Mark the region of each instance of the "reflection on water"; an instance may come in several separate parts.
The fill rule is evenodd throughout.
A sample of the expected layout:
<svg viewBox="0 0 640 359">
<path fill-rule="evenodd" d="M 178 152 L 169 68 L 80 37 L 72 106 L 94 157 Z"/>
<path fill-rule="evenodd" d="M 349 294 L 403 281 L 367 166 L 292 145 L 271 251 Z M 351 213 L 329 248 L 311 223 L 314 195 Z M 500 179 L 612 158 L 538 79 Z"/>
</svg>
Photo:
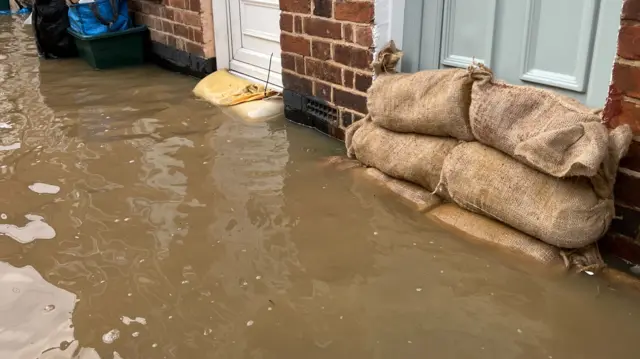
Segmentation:
<svg viewBox="0 0 640 359">
<path fill-rule="evenodd" d="M 40 61 L 31 36 L 17 18 L 1 17 L 0 26 L 0 86 L 0 194 L 0 261 L 0 303 L 0 358 L 85 358 L 414 358 L 601 358 L 638 356 L 638 296 L 589 277 L 558 278 L 471 245 L 434 226 L 421 215 L 401 206 L 393 197 L 353 172 L 332 170 L 317 165 L 323 157 L 344 153 L 341 144 L 279 118 L 249 123 L 227 117 L 218 110 L 191 97 L 194 79 L 165 72 L 152 66 L 109 71 L 94 71 L 78 60 Z"/>
<path fill-rule="evenodd" d="M 71 326 L 71 314 L 75 305 L 76 296 L 45 281 L 32 266 L 17 268 L 5 263 L 0 262 L 0 358 L 36 358 L 43 352 L 69 345 L 73 338 L 73 330 Z"/>
</svg>

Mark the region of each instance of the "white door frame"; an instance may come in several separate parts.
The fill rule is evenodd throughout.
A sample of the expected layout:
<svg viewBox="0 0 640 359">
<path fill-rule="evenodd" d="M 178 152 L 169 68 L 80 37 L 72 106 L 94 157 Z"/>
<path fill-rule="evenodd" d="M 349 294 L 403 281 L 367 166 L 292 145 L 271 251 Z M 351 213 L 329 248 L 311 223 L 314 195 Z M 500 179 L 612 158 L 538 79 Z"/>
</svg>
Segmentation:
<svg viewBox="0 0 640 359">
<path fill-rule="evenodd" d="M 275 73 L 268 74 L 267 70 L 253 66 L 249 64 L 232 60 L 232 51 L 230 23 L 229 0 L 212 0 L 213 24 L 216 64 L 217 69 L 229 69 L 231 73 L 255 82 L 264 83 L 269 75 L 269 88 L 278 91 L 282 91 L 282 78 L 281 74 Z M 236 71 L 230 69 L 231 61 Z"/>
</svg>

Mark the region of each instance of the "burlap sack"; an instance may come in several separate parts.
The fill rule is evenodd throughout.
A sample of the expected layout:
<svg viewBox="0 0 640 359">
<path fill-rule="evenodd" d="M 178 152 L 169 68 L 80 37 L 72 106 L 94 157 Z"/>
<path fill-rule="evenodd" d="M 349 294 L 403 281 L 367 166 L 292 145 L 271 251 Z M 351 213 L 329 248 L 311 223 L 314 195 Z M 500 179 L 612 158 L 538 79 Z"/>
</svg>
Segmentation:
<svg viewBox="0 0 640 359">
<path fill-rule="evenodd" d="M 596 194 L 587 178 L 560 179 L 541 173 L 513 159 L 498 151 L 476 142 L 460 144 L 453 149 L 445 161 L 442 176 L 442 188 L 455 203 L 468 210 L 483 214 L 500 221 L 549 244 L 564 248 L 579 248 L 594 243 L 606 232 L 614 213 L 613 201 L 609 199 L 601 199 Z"/>
<path fill-rule="evenodd" d="M 471 98 L 471 88 L 472 80 L 469 72 L 461 69 L 437 70 L 424 71 L 412 74 L 383 74 L 376 78 L 368 91 L 367 107 L 375 123 L 387 129 L 397 132 L 423 134 L 435 136 L 448 136 L 469 141 L 474 139 L 469 124 L 469 109 Z"/>
<path fill-rule="evenodd" d="M 323 159 L 319 162 L 321 167 L 327 169 L 334 171 L 348 171 L 353 173 L 355 177 L 359 178 L 363 176 L 380 186 L 381 186 L 398 196 L 400 200 L 410 205 L 415 209 L 421 212 L 425 212 L 441 204 L 442 200 L 438 196 L 419 186 L 406 181 L 396 179 L 389 176 L 374 168 L 365 168 L 359 161 L 339 156 L 332 156 Z"/>
<path fill-rule="evenodd" d="M 408 182 L 396 179 L 389 176 L 374 168 L 367 168 L 365 172 L 370 177 L 398 196 L 404 201 L 412 205 L 417 210 L 421 212 L 428 211 L 440 205 L 442 201 L 438 196 L 419 186 Z"/>
<path fill-rule="evenodd" d="M 376 125 L 368 117 L 351 125 L 346 132 L 346 144 L 348 154 L 351 158 L 355 158 L 367 166 L 375 168 L 392 177 L 411 182 L 432 191 L 438 186 L 443 163 L 447 154 L 459 143 L 455 139 L 412 134 L 406 134 L 393 132 Z"/>
<path fill-rule="evenodd" d="M 461 208 L 454 204 L 445 204 L 434 209 L 428 212 L 428 216 L 458 230 L 475 239 L 501 247 L 506 250 L 520 254 L 531 258 L 538 262 L 547 265 L 551 265 L 562 266 L 561 250 L 558 248 L 543 242 L 505 225 L 481 215 L 470 212 Z"/>
<path fill-rule="evenodd" d="M 472 91 L 470 113 L 470 123 L 473 134 L 478 141 L 501 151 L 520 161 L 555 177 L 580 176 L 595 176 L 607 152 L 608 142 L 608 132 L 596 111 L 590 109 L 573 99 L 548 90 L 525 86 L 516 86 L 494 81 L 492 72 L 486 67 L 480 66 L 469 71 L 474 80 Z"/>
</svg>

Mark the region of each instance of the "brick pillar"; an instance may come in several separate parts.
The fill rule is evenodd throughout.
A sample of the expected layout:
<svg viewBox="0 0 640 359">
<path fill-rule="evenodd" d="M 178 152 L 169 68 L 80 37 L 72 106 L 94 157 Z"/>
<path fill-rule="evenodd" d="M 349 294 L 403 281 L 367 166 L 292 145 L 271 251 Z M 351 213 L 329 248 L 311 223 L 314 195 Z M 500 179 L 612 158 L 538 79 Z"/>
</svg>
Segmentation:
<svg viewBox="0 0 640 359">
<path fill-rule="evenodd" d="M 372 34 L 374 7 L 373 0 L 354 1 L 350 0 L 280 0 L 281 16 L 280 22 L 283 75 L 283 84 L 286 90 L 290 90 L 302 95 L 316 97 L 337 108 L 339 112 L 339 122 L 332 125 L 343 129 L 354 121 L 363 117 L 366 113 L 366 91 L 372 83 L 372 72 L 370 65 L 373 58 L 373 39 Z"/>
<path fill-rule="evenodd" d="M 609 90 L 609 94 L 603 115 L 604 121 L 612 128 L 622 124 L 629 124 L 633 130 L 635 136 L 628 155 L 622 161 L 615 188 L 616 202 L 616 218 L 613 223 L 610 234 L 602 244 L 615 254 L 632 262 L 640 264 L 640 93 L 640 0 L 625 0 L 622 8 L 621 25 L 618 37 L 617 57 L 613 66 L 612 81 Z"/>
<path fill-rule="evenodd" d="M 202 76 L 215 71 L 215 60 L 212 0 L 129 0 L 130 9 L 134 14 L 135 24 L 145 24 L 149 29 L 151 41 L 151 50 L 156 60 L 176 70 L 198 76 Z"/>
</svg>

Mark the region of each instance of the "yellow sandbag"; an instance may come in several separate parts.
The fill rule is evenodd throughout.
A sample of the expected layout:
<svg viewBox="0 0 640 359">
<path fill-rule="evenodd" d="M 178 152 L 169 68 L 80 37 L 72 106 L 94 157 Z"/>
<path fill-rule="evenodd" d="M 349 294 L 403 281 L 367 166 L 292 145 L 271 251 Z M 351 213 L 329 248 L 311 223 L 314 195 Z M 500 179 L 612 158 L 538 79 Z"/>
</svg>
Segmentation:
<svg viewBox="0 0 640 359">
<path fill-rule="evenodd" d="M 248 80 L 231 74 L 225 69 L 221 69 L 209 75 L 200 81 L 196 86 L 193 91 L 195 95 L 217 106 L 231 106 L 252 101 L 259 100 L 277 95 L 279 93 L 271 89 L 266 91 L 263 85 L 256 84 Z"/>
</svg>

